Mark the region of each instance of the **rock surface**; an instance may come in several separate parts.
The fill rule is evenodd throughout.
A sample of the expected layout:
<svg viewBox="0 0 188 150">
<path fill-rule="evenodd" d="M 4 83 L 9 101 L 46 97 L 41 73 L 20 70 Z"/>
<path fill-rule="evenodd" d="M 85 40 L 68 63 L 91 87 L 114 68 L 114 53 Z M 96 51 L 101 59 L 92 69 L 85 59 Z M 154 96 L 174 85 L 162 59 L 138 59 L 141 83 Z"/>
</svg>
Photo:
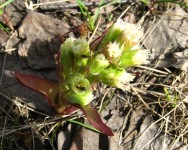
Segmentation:
<svg viewBox="0 0 188 150">
<path fill-rule="evenodd" d="M 151 60 L 152 58 L 154 60 L 153 65 L 156 61 L 158 62 L 157 67 L 169 67 L 169 66 L 177 68 L 188 72 L 188 68 L 187 64 L 188 56 L 183 53 L 187 53 L 186 49 L 188 45 L 188 20 L 186 16 L 188 16 L 188 14 L 178 5 L 176 5 L 175 8 L 167 11 L 162 15 L 158 17 L 156 17 L 155 21 L 151 21 L 145 22 L 147 31 L 145 31 L 149 33 L 147 40 L 144 43 L 144 44 L 146 48 L 151 50 L 152 51 Z"/>
<path fill-rule="evenodd" d="M 34 69 L 55 68 L 55 56 L 60 47 L 61 43 L 62 43 L 61 39 L 63 35 L 67 32 L 69 27 L 68 26 L 65 22 L 55 19 L 43 14 L 31 11 L 28 11 L 26 18 L 23 20 L 22 25 L 18 28 L 19 37 L 23 39 L 23 42 L 19 44 L 18 54 L 27 60 L 27 64 L 29 67 Z"/>
</svg>

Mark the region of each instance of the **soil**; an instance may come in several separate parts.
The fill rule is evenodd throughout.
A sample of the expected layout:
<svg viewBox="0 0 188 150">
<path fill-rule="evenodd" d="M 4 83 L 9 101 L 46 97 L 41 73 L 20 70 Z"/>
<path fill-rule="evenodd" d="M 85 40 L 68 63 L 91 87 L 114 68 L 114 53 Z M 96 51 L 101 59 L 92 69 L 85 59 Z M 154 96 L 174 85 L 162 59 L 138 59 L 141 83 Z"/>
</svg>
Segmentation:
<svg viewBox="0 0 188 150">
<path fill-rule="evenodd" d="M 0 29 L 0 133 L 1 149 L 34 149 L 83 150 L 149 150 L 160 149 L 171 150 L 175 149 L 188 150 L 188 90 L 187 86 L 188 82 L 188 21 L 186 9 L 177 5 L 169 3 L 149 5 L 147 6 L 140 2 L 135 3 L 131 2 L 123 1 L 119 3 L 110 4 L 110 1 L 105 1 L 108 5 L 102 8 L 98 19 L 99 25 L 94 37 L 98 37 L 108 27 L 121 15 L 123 20 L 128 22 L 141 24 L 145 30 L 145 34 L 142 40 L 142 46 L 146 49 L 151 50 L 150 63 L 143 67 L 130 68 L 128 72 L 135 74 L 136 78 L 132 85 L 131 90 L 125 91 L 97 85 L 95 99 L 93 103 L 98 109 L 102 103 L 107 104 L 100 114 L 104 122 L 112 129 L 114 136 L 111 137 L 91 131 L 76 124 L 68 122 L 67 119 L 72 119 L 89 124 L 87 120 L 80 111 L 66 116 L 59 116 L 54 113 L 43 96 L 20 84 L 11 74 L 12 70 L 26 74 L 34 75 L 51 80 L 57 81 L 56 63 L 55 59 L 61 44 L 64 40 L 65 36 L 84 37 L 88 39 L 92 33 L 89 29 L 87 18 L 83 16 L 76 2 L 72 0 L 68 2 L 54 3 L 39 5 L 34 5 L 34 9 L 28 8 L 22 0 L 16 0 L 4 8 L 3 15 L 0 16 L 0 22 L 7 30 Z M 92 16 L 98 5 L 100 0 L 84 1 Z M 48 1 L 38 0 L 33 3 L 43 3 Z M 130 7 L 123 15 L 123 13 L 130 5 Z"/>
</svg>

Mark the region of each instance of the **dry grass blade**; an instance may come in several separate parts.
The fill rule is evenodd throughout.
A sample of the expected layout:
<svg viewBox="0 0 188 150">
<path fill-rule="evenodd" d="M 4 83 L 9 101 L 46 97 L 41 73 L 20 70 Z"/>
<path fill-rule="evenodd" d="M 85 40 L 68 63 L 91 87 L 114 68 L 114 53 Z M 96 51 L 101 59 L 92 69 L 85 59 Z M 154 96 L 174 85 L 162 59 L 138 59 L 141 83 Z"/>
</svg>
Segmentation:
<svg viewBox="0 0 188 150">
<path fill-rule="evenodd" d="M 151 127 L 159 122 L 164 119 L 165 120 L 166 120 L 166 116 L 167 117 L 174 112 L 177 108 L 178 106 L 179 108 L 180 104 L 176 106 L 177 107 L 173 109 L 169 112 L 163 116 L 161 116 L 161 118 L 149 125 L 147 129 L 141 134 L 136 143 L 134 147 L 134 150 L 138 149 L 137 148 L 137 144 L 139 140 L 141 140 L 142 135 L 144 135 L 144 133 L 148 131 Z M 152 142 L 153 139 L 147 143 L 146 145 L 150 143 L 151 142 Z M 143 148 L 144 148 L 144 147 L 143 146 Z"/>
</svg>

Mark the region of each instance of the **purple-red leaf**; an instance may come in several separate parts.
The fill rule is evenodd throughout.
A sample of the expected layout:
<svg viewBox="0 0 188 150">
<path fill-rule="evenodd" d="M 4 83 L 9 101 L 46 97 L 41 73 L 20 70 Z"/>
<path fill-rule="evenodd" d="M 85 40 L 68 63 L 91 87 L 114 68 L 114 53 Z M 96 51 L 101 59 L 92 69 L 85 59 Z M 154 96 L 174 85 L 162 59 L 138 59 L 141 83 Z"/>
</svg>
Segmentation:
<svg viewBox="0 0 188 150">
<path fill-rule="evenodd" d="M 49 105 L 53 107 L 54 111 L 55 111 L 59 114 L 68 114 L 72 113 L 78 109 L 78 108 L 75 107 L 70 105 L 71 104 L 62 97 L 60 99 L 59 94 L 59 85 L 55 82 L 41 78 L 34 76 L 30 75 L 26 75 L 16 72 L 14 72 L 13 75 L 24 85 L 44 95 L 48 101 Z"/>
<path fill-rule="evenodd" d="M 52 105 L 50 106 L 55 107 L 56 103 L 55 105 L 55 99 L 57 96 L 59 89 L 59 87 L 57 83 L 55 82 L 34 76 L 30 75 L 26 75 L 16 72 L 15 71 L 13 75 L 24 85 L 44 95 L 48 101 L 49 105 Z"/>
<path fill-rule="evenodd" d="M 93 41 L 91 42 L 90 47 L 91 51 L 95 51 L 97 48 L 99 44 L 106 34 L 107 34 L 108 30 L 107 28 L 102 34 L 102 35 L 97 38 Z"/>
<path fill-rule="evenodd" d="M 47 99 L 49 103 L 54 109 L 57 113 L 62 114 L 68 114 L 73 112 L 78 109 L 78 108 L 82 110 L 88 119 L 91 124 L 97 129 L 103 133 L 109 136 L 113 136 L 113 133 L 109 127 L 105 124 L 104 124 L 99 115 L 96 109 L 92 108 L 93 107 L 89 104 L 85 106 L 81 106 L 76 104 L 72 104 L 61 96 L 59 98 L 59 85 L 55 82 L 30 75 L 26 75 L 16 72 L 14 72 L 14 76 L 24 85 L 34 90 L 43 94 Z"/>
<path fill-rule="evenodd" d="M 109 135 L 107 136 L 112 136 L 114 135 L 110 128 L 105 124 L 103 122 L 100 117 L 100 116 L 95 108 L 91 108 L 93 107 L 89 104 L 85 106 L 83 106 L 79 109 L 82 109 L 86 116 L 89 121 L 93 126 L 104 134 Z"/>
</svg>

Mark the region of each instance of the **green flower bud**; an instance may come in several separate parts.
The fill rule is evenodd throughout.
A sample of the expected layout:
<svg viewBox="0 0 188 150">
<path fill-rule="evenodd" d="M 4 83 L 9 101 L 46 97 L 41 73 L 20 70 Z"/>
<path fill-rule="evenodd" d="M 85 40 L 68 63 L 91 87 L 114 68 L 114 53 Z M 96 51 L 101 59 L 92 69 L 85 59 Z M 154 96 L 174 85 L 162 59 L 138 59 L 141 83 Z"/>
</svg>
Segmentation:
<svg viewBox="0 0 188 150">
<path fill-rule="evenodd" d="M 78 104 L 82 106 L 84 106 L 88 104 L 93 100 L 93 96 L 92 92 L 88 91 L 89 92 L 78 93 L 72 92 L 74 91 L 69 91 L 65 96 L 68 101 L 72 103 Z"/>
<path fill-rule="evenodd" d="M 148 63 L 148 59 L 150 52 L 149 50 L 142 50 L 138 49 L 140 50 L 131 50 L 123 52 L 123 53 L 120 58 L 118 62 L 117 66 L 124 68 L 133 66 L 137 66 L 142 64 L 146 64 Z"/>
<path fill-rule="evenodd" d="M 65 96 L 68 100 L 69 101 L 72 103 L 74 103 L 79 104 L 83 106 L 84 105 L 86 105 L 92 101 L 93 97 L 92 91 L 91 90 L 89 81 L 81 74 L 77 74 L 73 75 L 69 75 L 71 76 L 66 80 L 66 83 L 68 87 L 68 91 Z"/>
<path fill-rule="evenodd" d="M 75 60 L 74 60 L 76 65 L 79 66 L 85 66 L 89 57 L 90 51 L 89 47 L 89 43 L 84 39 L 76 39 L 74 42 L 73 52 L 74 54 Z"/>
<path fill-rule="evenodd" d="M 122 49 L 121 49 L 119 44 L 116 42 L 112 43 L 110 42 L 103 50 L 102 52 L 109 61 L 109 62 L 113 64 L 118 61 L 119 58 L 122 52 Z"/>
<path fill-rule="evenodd" d="M 106 68 L 108 67 L 109 63 L 109 62 L 105 57 L 103 54 L 99 54 L 97 55 L 93 58 L 91 60 L 88 64 L 89 70 L 90 73 L 94 75 L 97 75 Z"/>
<path fill-rule="evenodd" d="M 99 78 L 101 82 L 107 85 L 122 89 L 123 90 L 125 89 L 125 85 L 129 83 L 131 81 L 133 81 L 134 77 L 134 76 L 126 72 L 125 69 L 121 68 L 108 68 L 106 69 L 99 74 Z"/>
<path fill-rule="evenodd" d="M 73 64 L 74 57 L 72 49 L 74 45 L 74 40 L 76 39 L 72 38 L 69 38 L 61 45 L 60 50 L 60 60 L 61 64 L 64 68 L 66 70 L 70 70 L 72 68 Z"/>
<path fill-rule="evenodd" d="M 81 93 L 87 91 L 91 90 L 90 89 L 90 84 L 88 80 L 84 77 L 84 75 L 77 73 L 73 75 L 69 74 L 71 75 L 67 78 L 66 83 L 69 89 L 70 90 L 74 91 L 76 93 Z"/>
<path fill-rule="evenodd" d="M 124 50 L 128 50 L 133 49 L 131 48 L 139 44 L 140 40 L 143 36 L 144 32 L 143 34 L 143 30 L 140 25 L 137 24 L 125 23 L 125 27 L 123 31 L 120 35 L 121 36 L 117 37 L 116 41 L 120 44 L 121 47 L 122 45 Z"/>
</svg>

